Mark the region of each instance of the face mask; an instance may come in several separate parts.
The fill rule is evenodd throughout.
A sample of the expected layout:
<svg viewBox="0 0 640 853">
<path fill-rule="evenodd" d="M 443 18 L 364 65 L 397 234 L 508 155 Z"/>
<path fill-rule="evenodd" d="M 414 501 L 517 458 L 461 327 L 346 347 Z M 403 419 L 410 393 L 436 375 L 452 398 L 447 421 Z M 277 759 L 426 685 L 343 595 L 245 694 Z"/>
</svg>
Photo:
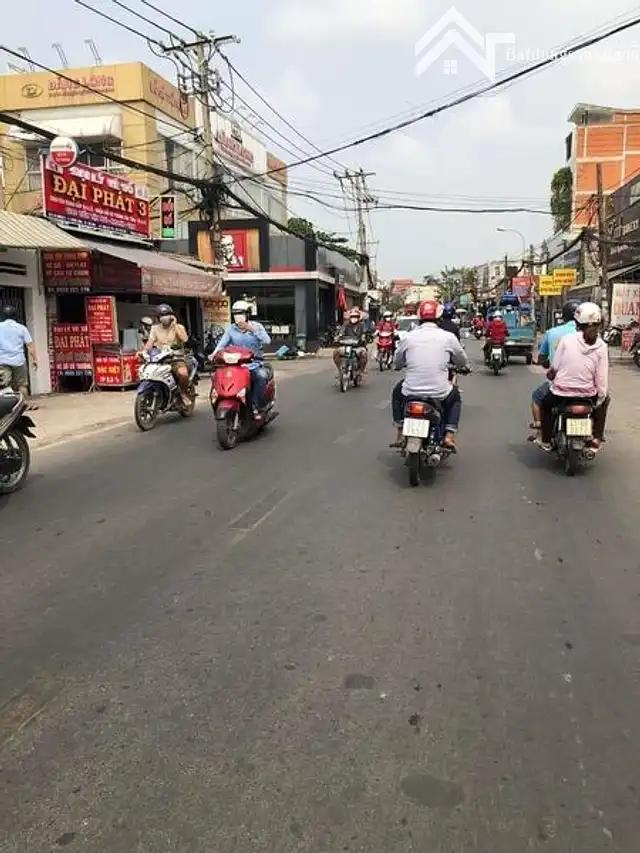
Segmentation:
<svg viewBox="0 0 640 853">
<path fill-rule="evenodd" d="M 239 323 L 243 323 L 247 322 L 247 315 L 245 314 L 237 314 L 235 315 L 234 316 L 234 320 L 236 324 Z"/>
<path fill-rule="evenodd" d="M 163 316 L 160 320 L 161 325 L 164 327 L 168 327 L 172 324 L 173 320 L 173 317 L 169 316 Z"/>
</svg>

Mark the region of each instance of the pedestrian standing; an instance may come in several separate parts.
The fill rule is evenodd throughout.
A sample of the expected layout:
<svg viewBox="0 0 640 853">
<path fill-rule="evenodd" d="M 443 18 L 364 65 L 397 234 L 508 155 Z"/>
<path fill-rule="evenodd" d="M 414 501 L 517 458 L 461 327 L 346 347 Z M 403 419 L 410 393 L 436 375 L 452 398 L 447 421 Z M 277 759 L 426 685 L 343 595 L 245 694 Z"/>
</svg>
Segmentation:
<svg viewBox="0 0 640 853">
<path fill-rule="evenodd" d="M 37 354 L 30 334 L 26 326 L 15 320 L 16 314 L 15 308 L 10 305 L 4 305 L 0 310 L 0 388 L 10 387 L 28 397 L 29 372 L 25 346 L 35 370 L 38 366 Z"/>
</svg>

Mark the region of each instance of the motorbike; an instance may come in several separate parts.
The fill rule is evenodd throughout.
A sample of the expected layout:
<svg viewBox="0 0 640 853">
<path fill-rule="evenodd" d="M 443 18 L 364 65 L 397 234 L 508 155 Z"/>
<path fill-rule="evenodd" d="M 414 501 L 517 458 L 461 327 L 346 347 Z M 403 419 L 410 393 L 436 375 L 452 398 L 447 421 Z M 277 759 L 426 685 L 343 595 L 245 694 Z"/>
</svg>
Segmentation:
<svg viewBox="0 0 640 853">
<path fill-rule="evenodd" d="M 210 400 L 216 423 L 217 440 L 223 450 L 232 450 L 240 440 L 245 440 L 259 433 L 279 415 L 275 409 L 276 385 L 270 365 L 263 366 L 272 372 L 265 393 L 266 404 L 260 410 L 251 403 L 251 372 L 248 365 L 256 359 L 251 350 L 242 347 L 230 346 L 218 352 L 214 360 L 214 371 L 211 382 Z"/>
<path fill-rule="evenodd" d="M 395 350 L 395 334 L 391 331 L 382 331 L 378 333 L 377 344 L 377 350 L 376 357 L 379 365 L 380 373 L 387 369 L 391 369 L 393 365 L 394 354 Z"/>
<path fill-rule="evenodd" d="M 596 453 L 588 444 L 593 434 L 593 403 L 589 400 L 569 399 L 560 406 L 554 410 L 554 418 L 553 435 L 551 444 L 559 459 L 563 462 L 565 473 L 569 476 L 574 476 L 578 469 L 581 462 L 590 462 L 595 459 Z"/>
<path fill-rule="evenodd" d="M 345 338 L 340 341 L 339 350 L 340 356 L 339 381 L 339 385 L 341 392 L 346 393 L 351 386 L 356 387 L 361 386 L 363 375 L 359 364 L 357 351 L 360 343 L 358 340 Z"/>
<path fill-rule="evenodd" d="M 143 364 L 141 368 L 134 407 L 135 422 L 140 430 L 148 431 L 154 428 L 160 415 L 169 412 L 177 412 L 184 418 L 194 415 L 196 402 L 196 387 L 199 380 L 196 360 L 187 356 L 185 359 L 189 369 L 189 385 L 187 391 L 189 405 L 184 404 L 172 371 L 172 364 L 176 356 L 175 350 L 163 349 L 149 353 L 145 351 L 142 355 Z"/>
<path fill-rule="evenodd" d="M 421 397 L 413 397 L 406 400 L 403 425 L 403 443 L 400 453 L 406 460 L 409 476 L 409 482 L 412 487 L 419 486 L 424 465 L 433 471 L 439 467 L 454 451 L 444 445 L 444 430 L 442 406 L 440 401 Z M 457 370 L 455 373 L 468 374 L 470 370 Z"/>
<path fill-rule="evenodd" d="M 24 485 L 30 469 L 30 450 L 27 438 L 36 438 L 32 431 L 35 426 L 33 420 L 26 414 L 27 404 L 23 396 L 7 389 L 0 391 L 0 495 L 5 495 L 16 491 Z"/>
<path fill-rule="evenodd" d="M 475 328 L 473 332 L 474 335 L 477 341 L 481 340 L 483 336 L 483 332 L 482 328 Z"/>
<path fill-rule="evenodd" d="M 487 364 L 493 372 L 497 377 L 502 369 L 507 366 L 507 360 L 505 347 L 502 345 L 492 344 L 487 357 Z"/>
</svg>

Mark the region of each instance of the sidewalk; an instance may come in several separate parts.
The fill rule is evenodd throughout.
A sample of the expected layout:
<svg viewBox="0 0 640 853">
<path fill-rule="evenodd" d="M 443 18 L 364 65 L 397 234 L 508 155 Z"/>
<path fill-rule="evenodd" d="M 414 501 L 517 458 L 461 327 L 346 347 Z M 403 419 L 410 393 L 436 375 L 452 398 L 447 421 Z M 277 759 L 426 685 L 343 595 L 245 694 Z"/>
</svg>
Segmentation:
<svg viewBox="0 0 640 853">
<path fill-rule="evenodd" d="M 108 389 L 89 393 L 56 394 L 33 398 L 30 403 L 36 409 L 30 413 L 36 425 L 35 433 L 37 437 L 32 443 L 33 449 L 41 449 L 59 442 L 81 437 L 90 433 L 129 424 L 134 428 L 133 414 L 135 390 L 124 391 Z M 274 363 L 276 379 L 280 383 L 296 377 L 316 373 L 325 369 L 327 363 L 324 358 L 310 358 Z M 208 407 L 209 377 L 207 373 L 200 378 L 198 405 Z"/>
</svg>

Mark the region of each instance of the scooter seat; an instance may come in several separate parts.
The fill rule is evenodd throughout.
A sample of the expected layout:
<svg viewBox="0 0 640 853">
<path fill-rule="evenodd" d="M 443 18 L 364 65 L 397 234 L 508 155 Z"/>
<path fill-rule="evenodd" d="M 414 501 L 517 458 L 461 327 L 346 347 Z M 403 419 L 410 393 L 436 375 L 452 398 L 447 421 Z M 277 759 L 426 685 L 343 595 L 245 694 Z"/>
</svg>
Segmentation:
<svg viewBox="0 0 640 853">
<path fill-rule="evenodd" d="M 568 414 L 576 416 L 587 416 L 591 414 L 593 410 L 593 405 L 590 400 L 576 399 L 574 400 L 570 400 L 555 407 L 554 412 L 556 414 Z"/>
</svg>

